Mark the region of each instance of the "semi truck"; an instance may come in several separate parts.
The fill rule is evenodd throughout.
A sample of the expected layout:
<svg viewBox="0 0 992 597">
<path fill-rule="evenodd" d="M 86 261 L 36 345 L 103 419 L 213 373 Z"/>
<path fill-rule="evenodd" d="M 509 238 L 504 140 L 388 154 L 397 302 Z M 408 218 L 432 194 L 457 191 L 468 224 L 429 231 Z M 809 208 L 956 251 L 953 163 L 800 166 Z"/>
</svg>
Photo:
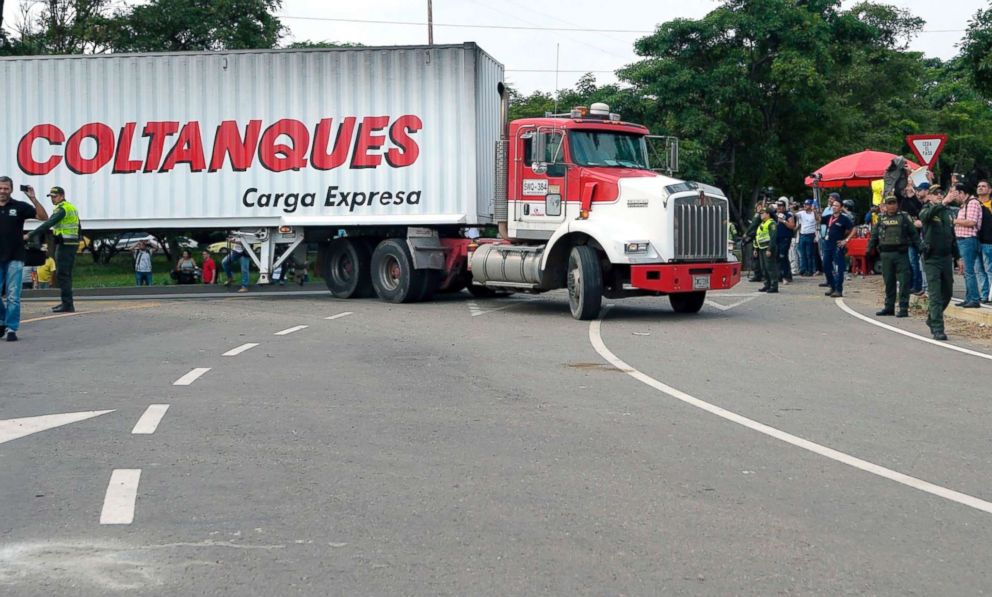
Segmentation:
<svg viewBox="0 0 992 597">
<path fill-rule="evenodd" d="M 511 121 L 503 66 L 474 43 L 456 45 L 0 58 L 0 75 L 6 83 L 5 108 L 0 115 L 0 173 L 40 189 L 60 185 L 79 210 L 85 231 L 233 229 L 260 271 L 259 283 L 268 283 L 272 270 L 307 246 L 318 246 L 318 269 L 332 295 L 341 298 L 377 297 L 396 303 L 428 300 L 436 293 L 467 289 L 478 296 L 567 289 L 571 314 L 579 320 L 598 317 L 604 297 L 668 296 L 675 312 L 697 313 L 710 290 L 731 288 L 740 281 L 741 266 L 727 250 L 729 207 L 725 194 L 711 185 L 677 179 L 651 169 L 648 128 L 625 120 L 602 103 L 575 107 L 567 112 Z"/>
</svg>

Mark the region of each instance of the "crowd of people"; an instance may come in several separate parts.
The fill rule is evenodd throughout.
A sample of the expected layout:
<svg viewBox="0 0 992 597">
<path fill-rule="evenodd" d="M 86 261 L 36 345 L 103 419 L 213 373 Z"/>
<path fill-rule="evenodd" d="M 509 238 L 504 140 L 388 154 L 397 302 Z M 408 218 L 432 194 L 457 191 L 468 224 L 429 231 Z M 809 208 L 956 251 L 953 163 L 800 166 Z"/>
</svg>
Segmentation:
<svg viewBox="0 0 992 597">
<path fill-rule="evenodd" d="M 742 241 L 753 246 L 753 263 L 751 281 L 764 283 L 758 291 L 778 294 L 780 284 L 791 285 L 794 273 L 804 277 L 823 275 L 824 281 L 820 283 L 828 297 L 843 298 L 845 280 L 850 278 L 848 247 L 855 236 L 868 237 L 866 259 L 870 269 L 879 264 L 885 286 L 883 307 L 876 316 L 908 317 L 910 295 L 928 298 L 928 326 L 934 339 L 946 340 L 943 315 L 952 298 L 955 268 L 964 277 L 965 297 L 957 306 L 970 309 L 992 303 L 992 190 L 987 180 L 980 180 L 971 188 L 960 175 L 953 175 L 947 192 L 934 184 L 928 172 L 928 180 L 912 184 L 911 178 L 903 176 L 878 204 L 872 205 L 859 226 L 852 201 L 842 199 L 839 193 L 830 193 L 826 208 L 821 212 L 815 199 L 806 199 L 801 207 L 785 197 L 757 203 L 755 215 Z M 893 168 L 907 168 L 901 161 Z"/>
<path fill-rule="evenodd" d="M 30 271 L 32 288 L 45 289 L 55 282 L 60 292 L 60 304 L 52 308 L 53 313 L 71 313 L 75 311 L 73 292 L 73 268 L 82 238 L 80 216 L 75 206 L 67 200 L 65 190 L 60 187 L 52 187 L 47 196 L 54 206 L 51 216 L 37 199 L 33 188 L 29 185 L 21 185 L 20 189 L 30 202 L 13 200 L 14 184 L 10 177 L 0 175 L 0 338 L 10 342 L 17 341 L 20 322 L 20 300 L 26 271 Z M 183 250 L 169 274 L 177 284 L 218 284 L 217 265 L 209 251 L 202 251 L 199 264 L 188 250 Z M 248 247 L 236 236 L 228 239 L 229 252 L 220 262 L 229 288 L 234 284 L 234 265 L 240 268 L 240 292 L 248 292 L 251 259 Z M 151 286 L 153 282 L 153 255 L 158 245 L 143 239 L 132 250 L 135 286 Z M 301 260 L 287 259 L 273 271 L 272 280 L 283 286 L 291 276 L 301 285 L 309 279 L 305 257 Z M 55 244 L 54 258 L 41 245 L 50 232 Z M 31 233 L 24 233 L 27 220 L 44 220 Z"/>
</svg>

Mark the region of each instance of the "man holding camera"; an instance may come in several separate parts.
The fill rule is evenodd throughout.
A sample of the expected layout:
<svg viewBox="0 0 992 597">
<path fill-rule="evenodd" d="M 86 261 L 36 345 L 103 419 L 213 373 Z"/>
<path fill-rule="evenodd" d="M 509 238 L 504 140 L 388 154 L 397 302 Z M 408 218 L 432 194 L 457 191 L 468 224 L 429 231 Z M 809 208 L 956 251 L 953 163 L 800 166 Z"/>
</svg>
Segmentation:
<svg viewBox="0 0 992 597">
<path fill-rule="evenodd" d="M 965 300 L 957 306 L 964 308 L 979 308 L 981 298 L 975 270 L 977 265 L 981 262 L 980 252 L 981 248 L 978 236 L 982 220 L 982 206 L 976 197 L 969 195 L 966 189 L 962 183 L 957 183 L 949 197 L 961 205 L 957 217 L 953 220 L 954 228 L 954 233 L 961 256 L 965 287 Z"/>
<path fill-rule="evenodd" d="M 30 242 L 38 244 L 47 230 L 51 229 L 55 235 L 56 245 L 55 259 L 56 263 L 56 277 L 61 293 L 61 304 L 51 310 L 56 313 L 70 313 L 75 311 L 72 290 L 72 272 L 81 236 L 81 227 L 77 208 L 66 200 L 64 188 L 56 186 L 51 188 L 48 196 L 55 207 L 53 214 L 40 226 L 24 238 Z"/>
<path fill-rule="evenodd" d="M 8 341 L 16 341 L 20 320 L 20 299 L 23 282 L 23 270 L 25 258 L 24 235 L 24 224 L 27 219 L 47 218 L 47 212 L 37 201 L 33 188 L 24 184 L 19 188 L 26 194 L 31 204 L 12 199 L 13 182 L 10 177 L 0 175 L 0 288 L 6 288 L 6 301 L 0 300 L 0 336 Z"/>
</svg>

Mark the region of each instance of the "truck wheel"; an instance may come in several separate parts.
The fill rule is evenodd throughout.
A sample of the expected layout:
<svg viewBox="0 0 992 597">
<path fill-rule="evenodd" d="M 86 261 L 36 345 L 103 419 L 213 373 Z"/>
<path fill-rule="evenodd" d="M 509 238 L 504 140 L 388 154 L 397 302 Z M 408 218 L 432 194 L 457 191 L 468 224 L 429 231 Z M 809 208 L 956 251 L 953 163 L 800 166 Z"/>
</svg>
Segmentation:
<svg viewBox="0 0 992 597">
<path fill-rule="evenodd" d="M 693 314 L 698 313 L 702 307 L 705 300 L 706 291 L 699 291 L 695 292 L 672 294 L 668 296 L 673 309 L 676 313 Z"/>
<path fill-rule="evenodd" d="M 427 293 L 428 287 L 424 272 L 429 270 L 414 270 L 412 257 L 406 242 L 401 239 L 388 239 L 379 243 L 372 255 L 371 264 L 372 285 L 379 298 L 385 301 L 395 303 L 407 303 L 422 300 Z"/>
<path fill-rule="evenodd" d="M 425 269 L 421 270 L 414 270 L 415 274 L 415 278 L 419 277 L 420 281 L 417 297 L 412 299 L 411 302 L 418 302 L 431 300 L 440 288 L 442 271 L 438 270 Z"/>
<path fill-rule="evenodd" d="M 568 261 L 567 284 L 571 313 L 576 320 L 592 320 L 599 316 L 601 310 L 603 289 L 602 276 L 598 256 L 595 250 L 585 245 L 579 245 L 572 248 Z"/>
<path fill-rule="evenodd" d="M 371 296 L 373 291 L 370 272 L 370 250 L 363 241 L 344 238 L 340 238 L 331 242 L 325 250 L 323 261 L 322 275 L 328 288 L 333 296 L 344 299 L 351 298 L 363 298 Z"/>
</svg>

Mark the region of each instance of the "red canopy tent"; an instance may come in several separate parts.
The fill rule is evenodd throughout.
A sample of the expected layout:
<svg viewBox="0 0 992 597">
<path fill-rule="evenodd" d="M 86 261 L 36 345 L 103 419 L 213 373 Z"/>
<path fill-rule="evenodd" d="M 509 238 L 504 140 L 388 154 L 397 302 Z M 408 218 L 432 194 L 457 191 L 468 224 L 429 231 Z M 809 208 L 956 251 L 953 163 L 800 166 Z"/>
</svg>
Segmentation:
<svg viewBox="0 0 992 597">
<path fill-rule="evenodd" d="M 869 187 L 872 181 L 882 178 L 886 170 L 896 155 L 891 153 L 868 150 L 862 152 L 842 157 L 835 160 L 815 171 L 814 176 L 820 174 L 818 186 L 822 188 L 853 187 Z M 805 186 L 813 186 L 814 182 L 813 175 L 805 178 Z M 920 167 L 912 162 L 907 162 L 913 170 Z"/>
</svg>

